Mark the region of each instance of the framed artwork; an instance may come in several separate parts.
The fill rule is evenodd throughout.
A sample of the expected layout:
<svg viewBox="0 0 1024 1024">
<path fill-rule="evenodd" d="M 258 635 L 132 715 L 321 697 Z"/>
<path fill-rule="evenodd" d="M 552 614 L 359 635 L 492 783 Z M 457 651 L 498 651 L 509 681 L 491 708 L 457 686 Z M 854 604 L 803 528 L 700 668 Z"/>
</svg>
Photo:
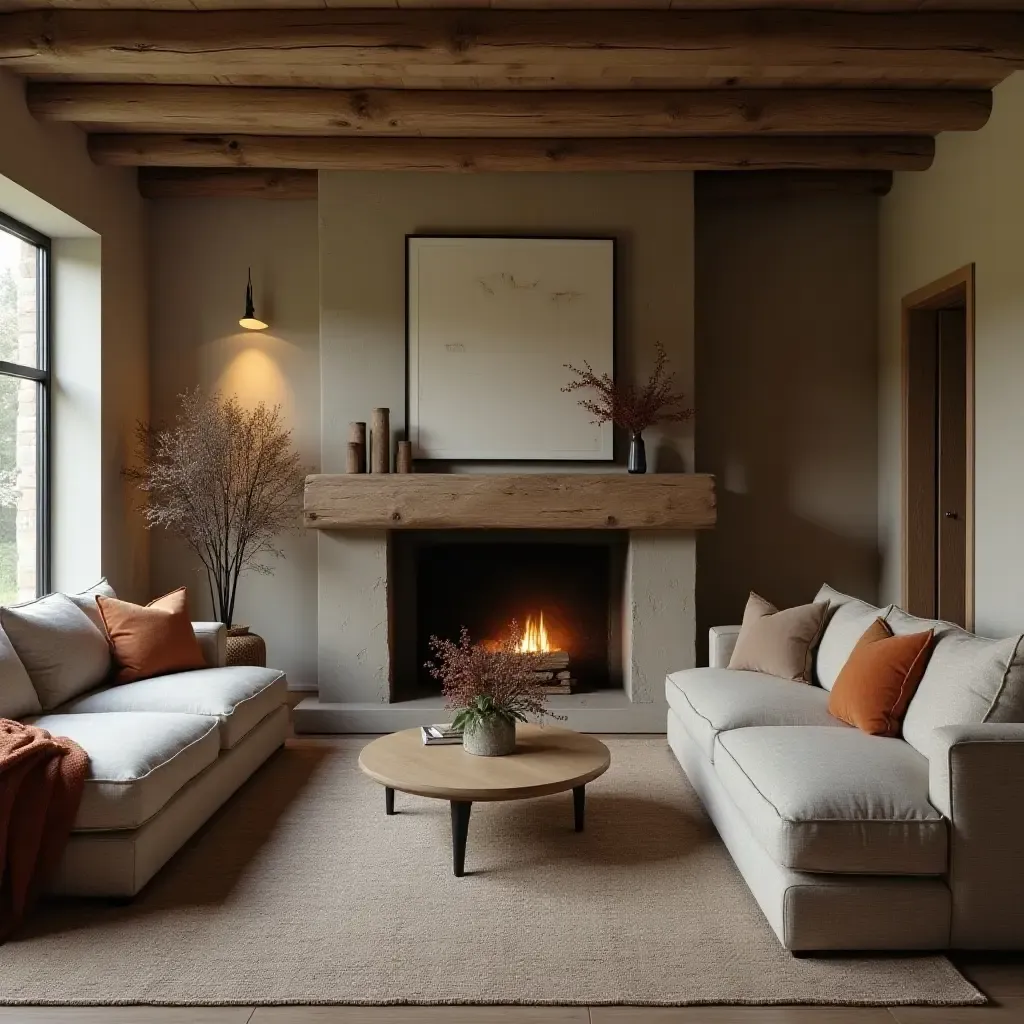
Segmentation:
<svg viewBox="0 0 1024 1024">
<path fill-rule="evenodd" d="M 615 239 L 411 236 L 407 237 L 407 423 L 416 459 L 466 460 L 612 460 L 612 425 L 594 425 L 574 395 L 560 391 L 570 378 L 564 364 L 589 362 L 597 374 L 613 374 L 615 318 Z"/>
</svg>

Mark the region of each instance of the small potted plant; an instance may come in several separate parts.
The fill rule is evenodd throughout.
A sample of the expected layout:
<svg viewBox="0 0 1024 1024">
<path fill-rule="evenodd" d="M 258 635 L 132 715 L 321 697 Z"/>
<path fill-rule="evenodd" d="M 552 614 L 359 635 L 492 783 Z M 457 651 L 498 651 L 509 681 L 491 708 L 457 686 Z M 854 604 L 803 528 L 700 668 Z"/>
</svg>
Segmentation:
<svg viewBox="0 0 1024 1024">
<path fill-rule="evenodd" d="M 646 384 L 641 389 L 630 383 L 618 383 L 608 374 L 597 375 L 589 363 L 584 362 L 582 370 L 568 363 L 564 366 L 575 376 L 561 390 L 569 394 L 580 390 L 590 391 L 594 397 L 579 399 L 579 405 L 593 416 L 593 422 L 601 424 L 609 421 L 629 432 L 630 440 L 628 468 L 629 473 L 645 473 L 647 468 L 643 431 L 658 422 L 682 422 L 690 419 L 694 411 L 686 407 L 684 394 L 674 391 L 675 373 L 667 369 L 668 360 L 663 345 L 657 341 L 655 366 Z"/>
<path fill-rule="evenodd" d="M 448 707 L 457 711 L 452 727 L 462 730 L 464 750 L 472 755 L 499 756 L 514 753 L 516 745 L 516 722 L 527 722 L 527 716 L 562 718 L 546 709 L 546 695 L 539 671 L 540 655 L 520 652 L 522 632 L 517 623 L 513 621 L 505 639 L 493 646 L 472 643 L 467 629 L 463 626 L 458 642 L 431 636 L 429 644 L 437 659 L 426 664 L 432 676 L 441 682 Z"/>
</svg>

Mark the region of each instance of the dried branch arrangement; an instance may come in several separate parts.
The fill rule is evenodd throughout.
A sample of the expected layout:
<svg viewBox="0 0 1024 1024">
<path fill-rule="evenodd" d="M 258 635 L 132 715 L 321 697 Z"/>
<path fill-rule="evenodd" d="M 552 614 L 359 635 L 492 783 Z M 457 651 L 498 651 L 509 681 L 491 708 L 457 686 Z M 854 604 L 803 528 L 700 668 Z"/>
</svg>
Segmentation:
<svg viewBox="0 0 1024 1024">
<path fill-rule="evenodd" d="M 138 466 L 125 472 L 146 497 L 142 509 L 148 528 L 162 527 L 182 538 L 199 557 L 205 570 L 216 617 L 230 628 L 232 624 L 239 579 L 246 571 L 269 575 L 273 571 L 263 559 L 284 554 L 272 542 L 281 532 L 298 526 L 305 471 L 292 445 L 291 431 L 284 427 L 280 407 L 261 403 L 250 411 L 244 410 L 237 398 L 205 393 L 198 389 L 180 395 L 181 407 L 174 425 L 164 429 L 141 423 L 136 432 Z"/>
<path fill-rule="evenodd" d="M 591 365 L 585 361 L 582 370 L 570 364 L 563 364 L 575 377 L 560 390 L 567 393 L 588 390 L 595 397 L 579 399 L 579 405 L 593 416 L 595 423 L 612 422 L 633 434 L 639 434 L 654 424 L 660 422 L 679 422 L 689 420 L 695 410 L 685 407 L 685 395 L 674 391 L 675 373 L 668 370 L 668 360 L 663 344 L 657 342 L 655 367 L 646 384 L 641 389 L 630 383 L 618 383 L 608 374 L 597 375 Z"/>
<path fill-rule="evenodd" d="M 544 685 L 537 676 L 544 655 L 518 651 L 523 636 L 521 627 L 513 620 L 505 638 L 498 645 L 488 646 L 472 643 L 467 629 L 463 626 L 458 642 L 431 636 L 429 644 L 437 660 L 425 663 L 431 676 L 441 682 L 448 707 L 460 711 L 454 722 L 455 728 L 463 728 L 471 720 L 499 717 L 510 723 L 528 721 L 526 716 L 563 718 L 547 710 Z"/>
</svg>

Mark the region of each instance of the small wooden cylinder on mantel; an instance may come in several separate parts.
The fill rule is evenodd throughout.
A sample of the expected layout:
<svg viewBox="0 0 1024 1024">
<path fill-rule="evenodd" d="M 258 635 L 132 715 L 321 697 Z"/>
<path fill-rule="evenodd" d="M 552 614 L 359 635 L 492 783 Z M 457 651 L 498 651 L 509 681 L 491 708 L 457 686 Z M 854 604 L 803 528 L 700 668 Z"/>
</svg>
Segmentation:
<svg viewBox="0 0 1024 1024">
<path fill-rule="evenodd" d="M 396 472 L 400 474 L 407 474 L 413 472 L 412 461 L 412 448 L 411 441 L 398 441 L 396 464 Z"/>
<path fill-rule="evenodd" d="M 350 435 L 348 444 L 346 469 L 346 473 L 366 473 L 366 422 L 352 422 L 349 424 L 350 430 Z"/>
<path fill-rule="evenodd" d="M 373 410 L 371 422 L 371 473 L 390 473 L 390 441 L 389 408 L 378 408 Z"/>
</svg>

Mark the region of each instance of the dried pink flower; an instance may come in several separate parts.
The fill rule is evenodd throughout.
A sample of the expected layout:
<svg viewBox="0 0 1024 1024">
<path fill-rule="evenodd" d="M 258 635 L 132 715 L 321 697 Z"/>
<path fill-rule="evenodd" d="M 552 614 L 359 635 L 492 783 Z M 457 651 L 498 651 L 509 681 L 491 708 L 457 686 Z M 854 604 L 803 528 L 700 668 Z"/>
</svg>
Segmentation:
<svg viewBox="0 0 1024 1024">
<path fill-rule="evenodd" d="M 595 423 L 612 422 L 636 435 L 658 422 L 677 422 L 689 420 L 695 410 L 685 407 L 685 395 L 673 391 L 675 372 L 667 372 L 667 356 L 662 343 L 655 342 L 656 358 L 654 370 L 644 387 L 638 388 L 632 384 L 615 382 L 609 374 L 597 375 L 590 364 L 585 361 L 582 370 L 569 364 L 563 364 L 576 377 L 560 390 L 570 393 L 580 390 L 589 390 L 596 393 L 595 399 L 579 399 L 579 405 L 594 416 Z"/>
</svg>

